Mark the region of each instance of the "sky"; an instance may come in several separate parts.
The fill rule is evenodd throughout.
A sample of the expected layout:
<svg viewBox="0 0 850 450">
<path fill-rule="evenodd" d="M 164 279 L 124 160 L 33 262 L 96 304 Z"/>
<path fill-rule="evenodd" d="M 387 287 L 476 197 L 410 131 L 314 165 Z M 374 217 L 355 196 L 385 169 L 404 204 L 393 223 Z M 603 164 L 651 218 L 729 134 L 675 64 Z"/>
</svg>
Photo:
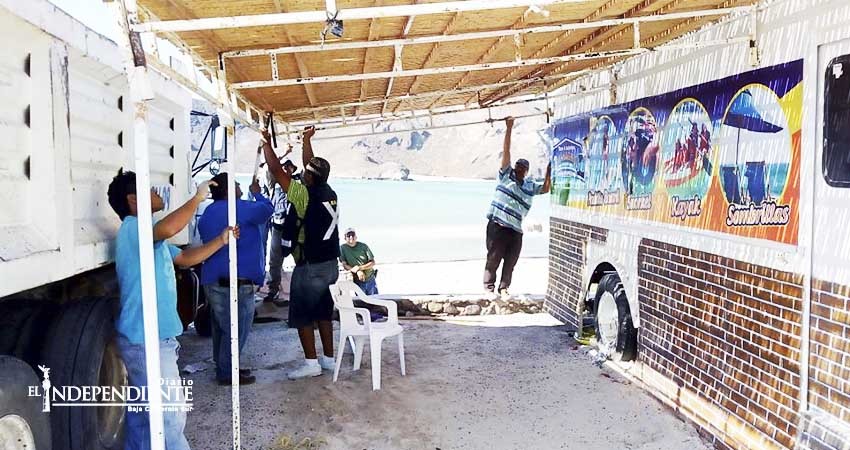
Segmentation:
<svg viewBox="0 0 850 450">
<path fill-rule="evenodd" d="M 101 0 L 48 0 L 52 3 L 93 30 L 114 40 L 118 31 L 118 27 L 112 13 L 111 9 Z"/>
</svg>

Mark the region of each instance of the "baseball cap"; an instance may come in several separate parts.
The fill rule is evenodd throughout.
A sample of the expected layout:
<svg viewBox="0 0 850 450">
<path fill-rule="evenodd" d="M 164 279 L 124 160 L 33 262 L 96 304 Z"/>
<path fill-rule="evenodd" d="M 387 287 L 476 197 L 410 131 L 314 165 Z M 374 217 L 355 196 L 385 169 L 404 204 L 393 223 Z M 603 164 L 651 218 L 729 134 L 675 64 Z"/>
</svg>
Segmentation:
<svg viewBox="0 0 850 450">
<path fill-rule="evenodd" d="M 525 167 L 527 169 L 531 168 L 530 167 L 528 160 L 521 158 L 516 161 L 516 165 Z"/>
<path fill-rule="evenodd" d="M 286 167 L 288 165 L 293 167 L 296 171 L 298 167 L 289 159 L 287 159 L 283 161 L 282 166 Z"/>
<path fill-rule="evenodd" d="M 357 235 L 356 234 L 355 229 L 350 227 L 346 229 L 344 235 L 353 234 Z"/>
</svg>

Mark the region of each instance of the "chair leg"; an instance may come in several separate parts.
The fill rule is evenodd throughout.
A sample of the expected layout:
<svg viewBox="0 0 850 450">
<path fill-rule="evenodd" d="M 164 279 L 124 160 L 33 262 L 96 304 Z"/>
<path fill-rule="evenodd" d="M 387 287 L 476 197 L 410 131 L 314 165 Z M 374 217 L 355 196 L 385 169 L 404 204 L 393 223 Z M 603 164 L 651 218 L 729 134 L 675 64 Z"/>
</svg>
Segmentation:
<svg viewBox="0 0 850 450">
<path fill-rule="evenodd" d="M 337 380 L 341 366 L 342 360 L 345 350 L 346 336 L 342 335 L 340 337 L 339 349 L 338 349 L 335 363 L 335 367 L 333 379 L 334 384 Z"/>
<path fill-rule="evenodd" d="M 382 339 L 375 339 L 374 337 L 370 337 L 370 349 L 372 377 L 373 391 L 380 390 L 381 376 L 381 351 Z"/>
<path fill-rule="evenodd" d="M 353 370 L 356 371 L 360 369 L 361 365 L 362 358 L 363 352 L 365 345 L 366 337 L 359 336 L 354 338 L 356 344 L 354 350 L 354 355 Z"/>
<path fill-rule="evenodd" d="M 399 350 L 400 362 L 401 372 L 402 376 L 406 376 L 406 374 L 404 348 L 403 333 L 398 334 L 398 346 Z"/>
</svg>

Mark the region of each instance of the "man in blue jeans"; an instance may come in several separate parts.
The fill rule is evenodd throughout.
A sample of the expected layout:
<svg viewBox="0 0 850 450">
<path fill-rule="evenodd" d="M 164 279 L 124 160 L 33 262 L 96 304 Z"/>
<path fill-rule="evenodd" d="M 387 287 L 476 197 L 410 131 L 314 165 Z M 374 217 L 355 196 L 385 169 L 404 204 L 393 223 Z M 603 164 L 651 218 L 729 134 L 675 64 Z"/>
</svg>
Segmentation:
<svg viewBox="0 0 850 450">
<path fill-rule="evenodd" d="M 135 173 L 119 171 L 108 187 L 108 202 L 122 220 L 116 239 L 116 269 L 120 286 L 121 306 L 116 325 L 118 348 L 128 373 L 129 384 L 141 388 L 147 385 L 141 286 L 141 273 L 137 211 L 136 178 Z M 230 228 L 224 229 L 216 238 L 199 247 L 183 250 L 165 241 L 187 226 L 198 206 L 208 195 L 210 183 L 201 183 L 194 197 L 153 225 L 154 263 L 160 346 L 161 378 L 170 385 L 181 385 L 177 363 L 179 346 L 176 337 L 182 333 L 183 327 L 177 312 L 177 295 L 174 265 L 189 267 L 200 263 L 228 243 Z M 149 416 L 147 412 L 127 412 L 125 426 L 125 450 L 150 450 Z M 172 450 L 189 450 L 189 445 L 183 433 L 186 422 L 186 411 L 163 411 L 165 449 Z M 164 209 L 163 198 L 151 191 L 151 210 L 156 212 Z M 233 233 L 238 237 L 238 228 Z"/>
<path fill-rule="evenodd" d="M 262 285 L 265 275 L 265 254 L 262 240 L 265 235 L 265 226 L 275 210 L 273 204 L 260 193 L 260 186 L 255 178 L 250 187 L 254 201 L 243 200 L 240 186 L 236 182 L 236 220 L 240 230 L 240 239 L 237 245 L 238 322 L 239 355 L 241 355 L 252 325 L 255 305 L 254 297 L 256 286 Z M 213 348 L 213 357 L 216 364 L 216 377 L 219 385 L 231 385 L 231 371 L 232 357 L 231 350 L 229 256 L 227 250 L 220 250 L 206 260 L 202 267 L 201 278 L 210 307 Z M 201 240 L 205 243 L 214 239 L 228 225 L 228 210 L 227 173 L 220 173 L 211 180 L 217 185 L 211 188 L 213 203 L 206 208 L 198 223 Z M 240 371 L 239 382 L 245 385 L 254 383 L 256 379 L 247 368 Z"/>
</svg>

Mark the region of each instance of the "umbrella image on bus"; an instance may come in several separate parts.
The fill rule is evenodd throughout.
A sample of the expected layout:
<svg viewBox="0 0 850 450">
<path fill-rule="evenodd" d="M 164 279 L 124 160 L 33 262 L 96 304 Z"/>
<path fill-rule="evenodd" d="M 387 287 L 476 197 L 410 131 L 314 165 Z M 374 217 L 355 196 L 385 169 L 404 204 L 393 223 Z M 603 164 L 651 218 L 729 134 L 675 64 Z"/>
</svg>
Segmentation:
<svg viewBox="0 0 850 450">
<path fill-rule="evenodd" d="M 720 180 L 726 200 L 731 204 L 761 204 L 766 201 L 774 201 L 781 196 L 786 184 L 791 155 L 791 141 L 784 112 L 775 93 L 764 85 L 751 85 L 739 92 L 732 101 L 722 122 L 722 132 Z"/>
</svg>

